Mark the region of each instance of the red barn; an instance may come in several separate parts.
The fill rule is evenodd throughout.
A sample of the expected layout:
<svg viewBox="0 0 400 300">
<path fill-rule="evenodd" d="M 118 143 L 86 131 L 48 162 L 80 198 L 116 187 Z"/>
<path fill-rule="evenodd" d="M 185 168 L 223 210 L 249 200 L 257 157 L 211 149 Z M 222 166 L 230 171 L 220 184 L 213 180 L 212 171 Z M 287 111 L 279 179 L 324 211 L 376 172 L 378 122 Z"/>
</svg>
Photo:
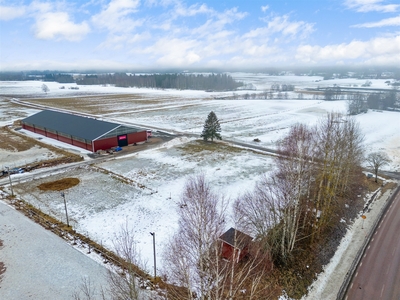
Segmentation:
<svg viewBox="0 0 400 300">
<path fill-rule="evenodd" d="M 147 141 L 147 134 L 146 130 L 131 127 L 110 122 L 103 121 L 92 118 L 48 110 L 45 110 L 24 119 L 21 122 L 24 129 L 43 135 L 47 137 L 85 149 L 94 152 L 98 150 L 106 150 L 117 146 L 121 147 L 141 142 Z"/>
<path fill-rule="evenodd" d="M 225 259 L 231 260 L 234 259 L 238 262 L 245 256 L 249 253 L 249 247 L 253 239 L 252 237 L 240 231 L 233 228 L 231 228 L 226 232 L 218 238 L 222 241 L 222 252 L 221 256 Z"/>
</svg>

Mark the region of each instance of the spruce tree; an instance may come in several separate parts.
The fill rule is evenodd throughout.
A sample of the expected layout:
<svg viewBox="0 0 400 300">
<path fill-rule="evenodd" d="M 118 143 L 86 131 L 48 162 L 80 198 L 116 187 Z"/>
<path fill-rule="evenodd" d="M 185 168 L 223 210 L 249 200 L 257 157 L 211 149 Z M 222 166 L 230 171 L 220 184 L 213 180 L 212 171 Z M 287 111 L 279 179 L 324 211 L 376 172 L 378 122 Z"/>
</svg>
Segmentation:
<svg viewBox="0 0 400 300">
<path fill-rule="evenodd" d="M 214 138 L 221 140 L 222 139 L 220 134 L 221 130 L 220 124 L 218 119 L 216 115 L 213 111 L 211 111 L 208 116 L 205 122 L 203 130 L 201 136 L 202 137 L 204 141 L 208 141 L 208 139 L 214 140 Z"/>
</svg>

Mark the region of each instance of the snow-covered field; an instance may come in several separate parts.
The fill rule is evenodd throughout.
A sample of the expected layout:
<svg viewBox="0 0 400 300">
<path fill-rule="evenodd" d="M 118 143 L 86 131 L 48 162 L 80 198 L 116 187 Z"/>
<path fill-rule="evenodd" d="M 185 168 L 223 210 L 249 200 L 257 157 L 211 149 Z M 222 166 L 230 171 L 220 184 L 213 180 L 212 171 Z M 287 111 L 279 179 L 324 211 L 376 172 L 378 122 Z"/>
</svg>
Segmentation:
<svg viewBox="0 0 400 300">
<path fill-rule="evenodd" d="M 273 170 L 272 157 L 245 149 L 233 151 L 226 148 L 216 151 L 191 152 L 191 148 L 196 146 L 196 139 L 181 137 L 159 147 L 106 162 L 96 166 L 122 175 L 145 187 L 124 183 L 94 168 L 78 169 L 14 186 L 15 190 L 22 198 L 31 202 L 46 212 L 64 219 L 63 200 L 57 192 L 41 192 L 36 186 L 42 182 L 54 180 L 63 177 L 79 177 L 81 183 L 65 192 L 73 225 L 77 230 L 90 236 L 105 245 L 112 247 L 112 239 L 126 220 L 133 229 L 143 258 L 147 263 L 147 269 L 151 272 L 153 259 L 152 238 L 149 232 L 156 232 L 157 253 L 161 253 L 165 241 L 176 228 L 179 196 L 188 175 L 203 172 L 216 190 L 228 198 L 234 199 L 238 194 L 250 189 L 262 174 Z M 126 101 L 118 105 L 111 103 L 97 116 L 109 120 L 143 125 L 152 128 L 161 128 L 166 131 L 199 134 L 209 111 L 214 111 L 220 120 L 223 139 L 243 142 L 270 148 L 276 147 L 276 142 L 286 134 L 291 126 L 298 122 L 313 125 L 329 111 L 346 112 L 346 101 L 298 100 L 294 92 L 288 95 L 293 99 L 283 100 L 216 100 L 222 93 L 208 93 L 200 91 L 183 91 L 142 89 L 95 86 L 79 86 L 79 90 L 68 89 L 75 84 L 46 83 L 51 90 L 46 96 L 41 89 L 42 82 L 28 81 L 24 82 L 0 82 L 0 94 L 13 95 L 16 99 L 27 95 L 37 98 L 74 97 L 86 95 L 138 94 L 139 98 L 132 102 Z M 393 162 L 384 169 L 400 172 L 400 113 L 370 111 L 366 114 L 356 116 L 364 133 L 367 152 L 380 150 L 388 153 Z M 289 83 L 301 87 L 313 87 L 337 84 L 350 86 L 361 85 L 364 81 L 353 79 L 321 81 L 321 77 L 289 76 L 270 77 L 260 74 L 234 73 L 235 78 L 255 85 L 259 92 L 270 87 L 274 83 Z M 38 110 L 15 105 L 0 95 L 0 124 L 5 126 Z M 12 162 L 15 153 L 0 151 L 0 161 L 4 164 Z M 372 80 L 372 87 L 387 88 L 383 80 Z M 157 267 L 162 268 L 161 255 L 158 255 Z M 258 143 L 254 142 L 255 137 L 259 139 Z M 224 94 L 231 95 L 232 91 Z"/>
</svg>

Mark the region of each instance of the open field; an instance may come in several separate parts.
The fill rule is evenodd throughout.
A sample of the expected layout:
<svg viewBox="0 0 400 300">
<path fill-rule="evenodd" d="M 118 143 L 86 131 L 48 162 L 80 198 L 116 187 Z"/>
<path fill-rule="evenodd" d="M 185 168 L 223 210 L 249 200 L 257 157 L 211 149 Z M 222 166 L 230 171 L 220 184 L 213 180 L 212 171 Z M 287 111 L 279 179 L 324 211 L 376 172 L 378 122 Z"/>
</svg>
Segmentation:
<svg viewBox="0 0 400 300">
<path fill-rule="evenodd" d="M 70 222 L 77 231 L 88 235 L 93 239 L 111 248 L 114 235 L 127 220 L 133 229 L 144 259 L 151 263 L 152 253 L 152 241 L 149 231 L 157 231 L 157 244 L 161 253 L 164 242 L 176 228 L 176 212 L 182 187 L 188 175 L 204 172 L 211 181 L 213 186 L 228 198 L 233 198 L 251 186 L 260 175 L 271 170 L 271 158 L 248 150 L 235 148 L 222 144 L 201 146 L 203 141 L 176 139 L 158 148 L 145 151 L 92 166 L 81 168 L 19 184 L 14 183 L 14 191 L 25 200 L 49 214 L 65 221 L 63 200 L 58 191 L 42 190 L 38 188 L 44 183 L 62 179 L 66 177 L 79 178 L 79 184 L 64 191 L 67 200 Z M 114 172 L 121 176 L 113 176 Z M 162 268 L 162 261 L 158 265 Z"/>
<path fill-rule="evenodd" d="M 50 92 L 46 95 L 33 83 L 24 83 L 25 93 L 16 93 L 15 97 L 26 102 L 92 114 L 101 119 L 135 125 L 182 134 L 182 136 L 153 148 L 123 156 L 99 164 L 83 167 L 22 183 L 15 182 L 14 190 L 18 196 L 53 216 L 65 221 L 63 200 L 58 191 L 41 191 L 38 185 L 69 177 L 79 179 L 79 183 L 65 191 L 71 223 L 76 230 L 111 248 L 113 237 L 127 220 L 133 229 L 148 270 L 152 270 L 152 238 L 148 232 L 157 232 L 157 252 L 161 253 L 165 242 L 176 228 L 179 197 L 187 176 L 203 172 L 216 190 L 227 198 L 233 199 L 239 194 L 251 189 L 262 174 L 267 174 L 274 168 L 271 156 L 245 148 L 235 147 L 228 143 L 204 143 L 194 136 L 201 133 L 205 118 L 210 111 L 214 111 L 220 120 L 223 139 L 272 148 L 276 148 L 276 142 L 284 136 L 292 125 L 298 122 L 313 125 L 329 111 L 346 112 L 346 101 L 297 100 L 295 94 L 288 94 L 292 99 L 280 100 L 218 100 L 213 97 L 220 95 L 198 91 L 167 91 L 140 89 L 127 89 L 95 86 L 81 87 L 79 91 L 59 90 L 56 83 L 49 84 Z M 367 152 L 380 150 L 388 153 L 393 161 L 385 170 L 400 171 L 400 130 L 399 113 L 370 111 L 366 114 L 356 116 L 364 133 Z M 17 161 L 22 157 L 43 160 L 50 155 L 56 156 L 54 149 L 27 143 L 3 134 L 3 141 L 9 141 L 9 146 L 3 146 L 0 153 L 2 165 Z M 5 125 L 32 114 L 39 109 L 14 104 L 9 96 L 0 98 L 0 123 Z M 253 76 L 254 83 L 262 88 L 270 85 L 261 77 Z M 22 130 L 23 134 L 38 139 L 35 135 Z M 89 160 L 87 151 L 82 150 L 80 154 Z M 58 143 L 43 139 L 41 140 L 59 147 Z M 302 84 L 315 86 L 316 82 L 308 81 Z M 156 263 L 162 273 L 162 260 Z M 253 142 L 256 137 L 261 142 Z M 231 221 L 227 220 L 227 229 Z"/>
</svg>

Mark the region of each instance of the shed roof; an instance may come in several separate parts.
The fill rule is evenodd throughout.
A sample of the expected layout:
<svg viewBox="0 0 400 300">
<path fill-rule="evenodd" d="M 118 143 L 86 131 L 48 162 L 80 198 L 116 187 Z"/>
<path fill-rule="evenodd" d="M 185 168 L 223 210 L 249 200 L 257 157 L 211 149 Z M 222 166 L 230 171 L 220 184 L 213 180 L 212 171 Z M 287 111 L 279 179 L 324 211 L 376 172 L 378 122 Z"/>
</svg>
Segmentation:
<svg viewBox="0 0 400 300">
<path fill-rule="evenodd" d="M 253 239 L 252 237 L 242 232 L 231 227 L 230 229 L 220 236 L 220 239 L 226 243 L 234 247 L 242 249 L 250 243 Z M 236 237 L 236 241 L 235 243 L 235 239 Z"/>
<path fill-rule="evenodd" d="M 121 126 L 120 124 L 103 121 L 92 118 L 48 110 L 44 110 L 22 120 L 23 123 L 30 124 L 66 134 L 76 137 L 88 140 L 93 140 Z"/>
</svg>

